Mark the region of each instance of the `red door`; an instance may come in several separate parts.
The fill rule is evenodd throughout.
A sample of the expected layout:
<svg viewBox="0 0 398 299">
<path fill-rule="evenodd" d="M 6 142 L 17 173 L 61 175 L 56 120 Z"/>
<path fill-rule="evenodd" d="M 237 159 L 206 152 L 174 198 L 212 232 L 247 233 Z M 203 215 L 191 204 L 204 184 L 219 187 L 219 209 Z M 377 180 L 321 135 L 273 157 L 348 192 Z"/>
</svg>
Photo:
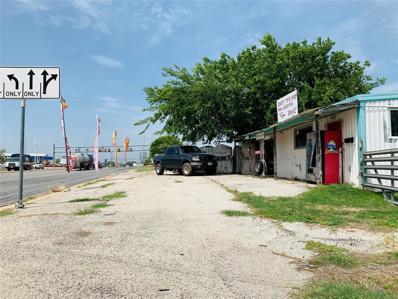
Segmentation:
<svg viewBox="0 0 398 299">
<path fill-rule="evenodd" d="M 325 174 L 324 175 L 324 184 L 335 184 L 339 183 L 339 154 L 340 144 L 339 139 L 340 135 L 338 131 L 325 131 L 324 140 L 324 163 L 325 161 L 324 170 Z"/>
</svg>

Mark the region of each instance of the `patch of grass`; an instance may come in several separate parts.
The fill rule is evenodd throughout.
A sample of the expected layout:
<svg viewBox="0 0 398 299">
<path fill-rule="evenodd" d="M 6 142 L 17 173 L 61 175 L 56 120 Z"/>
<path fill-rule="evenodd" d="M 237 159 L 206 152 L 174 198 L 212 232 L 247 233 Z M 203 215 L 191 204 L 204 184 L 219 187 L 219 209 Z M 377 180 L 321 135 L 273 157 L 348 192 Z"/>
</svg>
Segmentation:
<svg viewBox="0 0 398 299">
<path fill-rule="evenodd" d="M 321 255 L 313 259 L 312 264 L 319 266 L 332 265 L 337 266 L 343 268 L 352 268 L 357 266 L 358 265 L 358 261 L 352 256 L 343 252 L 339 253 L 335 252 L 331 253 L 330 253 L 323 255 Z"/>
<path fill-rule="evenodd" d="M 269 198 L 256 195 L 252 193 L 240 193 L 235 190 L 225 189 L 234 194 L 235 199 L 246 203 L 252 208 L 255 215 L 262 217 L 270 218 L 287 222 L 296 222 L 317 223 L 330 226 L 352 226 L 365 227 L 373 229 L 394 229 L 398 228 L 398 207 L 386 202 L 381 195 L 373 192 L 361 190 L 348 185 L 336 185 L 320 186 L 294 197 L 285 197 Z"/>
<path fill-rule="evenodd" d="M 111 194 L 105 195 L 101 197 L 101 200 L 108 201 L 115 199 L 119 199 L 122 198 L 127 197 L 127 194 L 124 192 L 122 192 L 118 191 L 120 192 L 115 192 Z"/>
<path fill-rule="evenodd" d="M 101 188 L 105 188 L 110 186 L 115 184 L 111 182 L 109 183 L 107 183 L 100 186 Z"/>
<path fill-rule="evenodd" d="M 88 186 L 95 184 L 99 182 L 106 181 L 103 179 L 97 179 L 95 180 L 89 181 L 85 183 L 78 186 L 78 188 L 80 188 Z"/>
<path fill-rule="evenodd" d="M 83 202 L 96 201 L 100 200 L 97 198 L 78 198 L 68 201 L 72 203 Z"/>
<path fill-rule="evenodd" d="M 154 170 L 154 169 L 153 165 L 144 165 L 146 166 L 141 166 L 135 169 L 136 172 L 150 172 Z"/>
<path fill-rule="evenodd" d="M 13 215 L 15 212 L 11 210 L 3 210 L 1 211 L 0 212 L 0 217 L 4 217 Z"/>
<path fill-rule="evenodd" d="M 74 215 L 78 216 L 82 216 L 91 214 L 96 213 L 96 209 L 90 207 L 90 208 L 79 209 L 79 210 L 73 213 Z"/>
<path fill-rule="evenodd" d="M 383 290 L 374 290 L 348 283 L 332 281 L 325 281 L 311 284 L 305 289 L 302 298 L 307 299 L 370 299 L 391 299 L 398 297 L 391 292 Z"/>
<path fill-rule="evenodd" d="M 338 253 L 346 250 L 335 245 L 330 245 L 315 241 L 314 241 L 311 240 L 306 242 L 305 249 L 310 250 L 319 254 L 333 253 L 336 252 Z"/>
<path fill-rule="evenodd" d="M 224 210 L 223 213 L 224 214 L 227 216 L 234 217 L 249 216 L 252 214 L 250 213 L 245 211 L 231 210 Z"/>
<path fill-rule="evenodd" d="M 398 252 L 390 252 L 375 254 L 357 254 L 351 253 L 347 250 L 333 245 L 327 245 L 320 242 L 308 241 L 305 248 L 316 252 L 318 255 L 310 260 L 310 264 L 317 266 L 314 271 L 315 273 L 315 280 L 307 286 L 302 294 L 302 298 L 308 299 L 315 298 L 345 298 L 349 299 L 353 298 L 363 299 L 370 298 L 397 298 L 398 290 Z"/>
<path fill-rule="evenodd" d="M 109 206 L 107 203 L 97 203 L 99 204 L 94 204 L 90 207 L 93 209 L 98 209 L 105 208 Z"/>
<path fill-rule="evenodd" d="M 105 208 L 109 206 L 107 203 L 97 203 L 92 205 L 88 208 L 80 209 L 74 213 L 74 215 L 83 216 L 83 215 L 87 215 L 95 213 L 98 209 Z"/>
<path fill-rule="evenodd" d="M 333 245 L 329 245 L 314 241 L 307 241 L 305 248 L 312 251 L 316 252 L 318 255 L 311 260 L 311 264 L 318 266 L 332 265 L 343 268 L 352 268 L 358 265 L 359 261 L 355 257 L 350 254 L 344 249 Z"/>
</svg>

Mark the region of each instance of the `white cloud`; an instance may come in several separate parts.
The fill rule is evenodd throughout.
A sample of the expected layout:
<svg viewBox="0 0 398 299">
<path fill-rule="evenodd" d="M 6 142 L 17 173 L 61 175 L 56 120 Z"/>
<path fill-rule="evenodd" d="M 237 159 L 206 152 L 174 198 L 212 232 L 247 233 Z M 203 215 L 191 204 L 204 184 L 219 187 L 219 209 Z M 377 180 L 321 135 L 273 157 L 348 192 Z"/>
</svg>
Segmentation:
<svg viewBox="0 0 398 299">
<path fill-rule="evenodd" d="M 175 29 L 189 20 L 190 10 L 179 4 L 171 2 L 137 1 L 122 1 L 102 0 L 79 0 L 57 1 L 27 0 L 16 0 L 18 8 L 24 12 L 28 12 L 35 16 L 35 20 L 41 25 L 66 26 L 81 30 L 86 29 L 90 29 L 95 30 L 104 34 L 117 34 L 120 32 L 142 31 L 147 32 L 148 40 L 150 44 L 157 43 L 164 36 L 170 35 L 174 33 Z"/>
<path fill-rule="evenodd" d="M 102 66 L 113 68 L 122 68 L 124 67 L 123 63 L 119 60 L 102 55 L 94 55 L 90 57 L 90 58 L 97 63 Z"/>
<path fill-rule="evenodd" d="M 124 117 L 127 113 L 129 117 L 131 113 L 131 117 L 135 116 L 141 119 L 142 115 L 142 111 L 143 107 L 134 105 L 127 105 L 121 100 L 117 98 L 110 96 L 105 96 L 98 98 L 98 99 L 100 103 L 95 109 L 96 112 L 110 114 L 124 115 Z"/>
<path fill-rule="evenodd" d="M 43 1 L 33 0 L 16 0 L 16 1 L 22 9 L 28 10 L 33 12 L 37 12 L 42 11 L 49 10 L 49 6 L 45 5 Z"/>
<path fill-rule="evenodd" d="M 371 92 L 374 93 L 389 93 L 393 92 L 398 93 L 398 81 L 396 81 L 394 82 L 388 83 L 373 89 Z"/>
<path fill-rule="evenodd" d="M 71 6 L 77 10 L 80 15 L 76 23 L 77 27 L 81 29 L 89 27 L 91 25 L 96 29 L 104 33 L 109 33 L 109 28 L 107 23 L 108 19 L 108 14 L 104 11 L 108 11 L 108 7 L 112 2 L 108 0 L 71 0 Z"/>
</svg>

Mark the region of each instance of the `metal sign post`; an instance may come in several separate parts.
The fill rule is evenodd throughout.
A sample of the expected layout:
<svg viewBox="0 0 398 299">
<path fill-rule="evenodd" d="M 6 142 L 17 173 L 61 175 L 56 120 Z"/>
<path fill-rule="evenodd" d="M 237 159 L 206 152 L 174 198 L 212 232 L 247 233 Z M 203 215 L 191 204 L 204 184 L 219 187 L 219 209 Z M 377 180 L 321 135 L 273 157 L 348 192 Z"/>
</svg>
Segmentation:
<svg viewBox="0 0 398 299">
<path fill-rule="evenodd" d="M 20 140 L 20 146 L 19 167 L 19 189 L 17 205 L 18 208 L 24 208 L 23 197 L 23 174 L 25 158 L 24 151 L 24 141 L 25 121 L 25 109 L 26 103 L 25 99 L 21 99 L 21 119 Z"/>
<path fill-rule="evenodd" d="M 24 208 L 23 195 L 23 174 L 25 163 L 24 143 L 25 127 L 25 115 L 26 99 L 60 99 L 60 67 L 0 67 L 0 100 L 21 100 L 21 119 L 20 142 L 19 165 L 19 188 L 17 204 L 17 208 Z"/>
</svg>

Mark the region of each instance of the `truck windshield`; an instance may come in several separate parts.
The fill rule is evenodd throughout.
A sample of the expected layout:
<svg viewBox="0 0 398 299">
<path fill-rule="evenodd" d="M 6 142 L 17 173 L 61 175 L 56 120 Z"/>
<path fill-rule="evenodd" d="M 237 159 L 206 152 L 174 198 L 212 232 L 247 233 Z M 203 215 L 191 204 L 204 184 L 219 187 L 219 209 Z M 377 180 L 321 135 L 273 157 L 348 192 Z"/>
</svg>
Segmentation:
<svg viewBox="0 0 398 299">
<path fill-rule="evenodd" d="M 181 149 L 183 153 L 201 153 L 201 151 L 198 147 L 194 146 L 182 146 Z"/>
<path fill-rule="evenodd" d="M 6 160 L 9 162 L 18 162 L 19 161 L 19 157 L 11 157 Z"/>
</svg>

